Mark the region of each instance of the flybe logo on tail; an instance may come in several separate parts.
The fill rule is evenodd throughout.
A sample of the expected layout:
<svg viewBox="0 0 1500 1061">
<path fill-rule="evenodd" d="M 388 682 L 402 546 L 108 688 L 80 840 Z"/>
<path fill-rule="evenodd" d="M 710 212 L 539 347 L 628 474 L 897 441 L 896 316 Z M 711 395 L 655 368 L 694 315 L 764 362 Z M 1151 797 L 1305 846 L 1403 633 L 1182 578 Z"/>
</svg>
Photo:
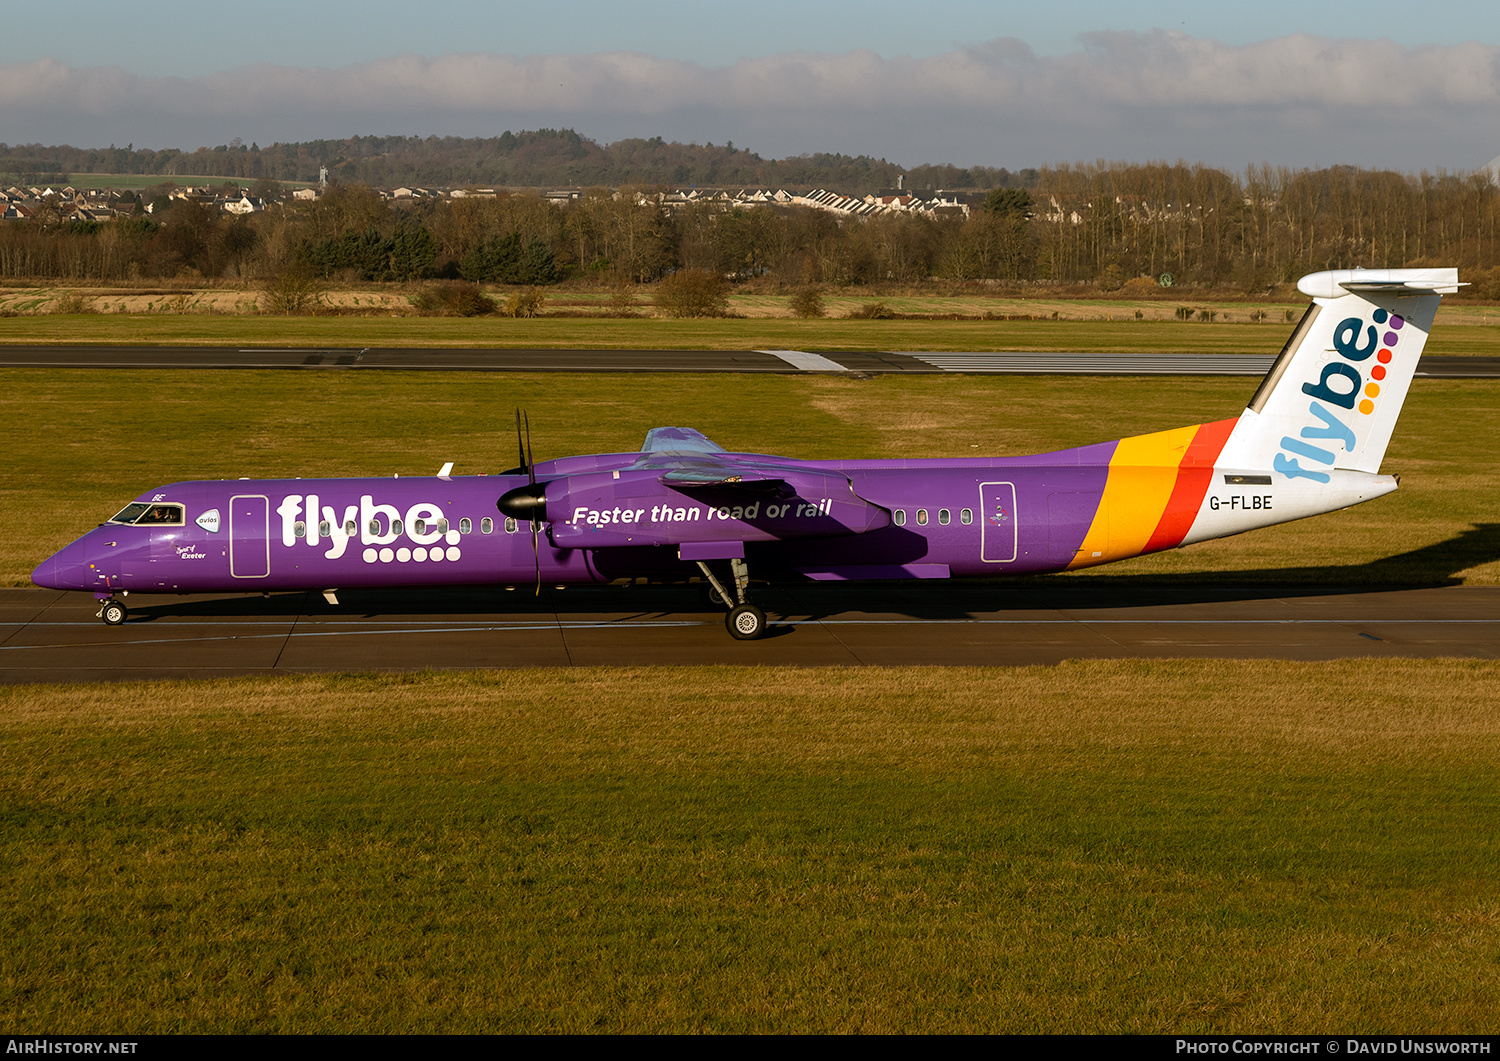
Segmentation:
<svg viewBox="0 0 1500 1061">
<path fill-rule="evenodd" d="M 1346 318 L 1334 329 L 1333 346 L 1343 360 L 1323 364 L 1318 381 L 1302 383 L 1301 391 L 1312 399 L 1307 409 L 1316 421 L 1301 429 L 1299 438 L 1283 437 L 1273 463 L 1274 470 L 1290 478 L 1306 478 L 1327 484 L 1331 476 L 1314 465 L 1334 466 L 1337 450 L 1329 447 L 1339 442 L 1347 453 L 1354 451 L 1359 417 L 1371 415 L 1375 411 L 1385 377 L 1396 350 L 1405 320 L 1382 309 L 1374 310 L 1372 324 L 1359 317 Z"/>
</svg>

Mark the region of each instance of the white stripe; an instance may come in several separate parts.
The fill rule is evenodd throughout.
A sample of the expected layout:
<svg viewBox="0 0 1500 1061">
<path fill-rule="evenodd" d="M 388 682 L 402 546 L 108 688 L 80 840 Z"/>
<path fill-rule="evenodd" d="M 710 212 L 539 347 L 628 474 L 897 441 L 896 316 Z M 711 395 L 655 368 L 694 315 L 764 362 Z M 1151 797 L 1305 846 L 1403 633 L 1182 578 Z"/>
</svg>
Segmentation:
<svg viewBox="0 0 1500 1061">
<path fill-rule="evenodd" d="M 846 367 L 832 360 L 817 354 L 792 350 L 760 350 L 756 352 L 768 354 L 779 358 L 796 368 L 806 371 L 829 372 L 849 372 Z"/>
<path fill-rule="evenodd" d="M 1264 376 L 1276 358 L 1270 355 L 1215 355 L 1039 352 L 993 352 L 953 353 L 919 352 L 906 355 L 944 371 L 976 373 L 1121 374 L 1187 374 Z"/>
</svg>

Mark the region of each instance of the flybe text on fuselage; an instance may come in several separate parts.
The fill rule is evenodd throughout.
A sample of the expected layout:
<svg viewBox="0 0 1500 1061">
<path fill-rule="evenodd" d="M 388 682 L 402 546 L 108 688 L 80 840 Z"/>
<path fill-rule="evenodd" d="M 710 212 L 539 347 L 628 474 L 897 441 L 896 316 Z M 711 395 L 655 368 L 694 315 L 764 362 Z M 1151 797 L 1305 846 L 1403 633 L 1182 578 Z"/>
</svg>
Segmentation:
<svg viewBox="0 0 1500 1061">
<path fill-rule="evenodd" d="M 435 559 L 437 554 L 448 560 L 459 560 L 460 531 L 451 526 L 443 507 L 435 502 L 421 501 L 401 509 L 394 505 L 378 502 L 373 494 L 362 494 L 357 505 L 325 504 L 318 494 L 285 494 L 275 509 L 281 520 L 281 544 L 288 549 L 301 545 L 321 549 L 326 538 L 328 544 L 322 555 L 330 561 L 342 557 L 355 538 L 363 548 L 362 557 L 366 563 L 376 563 L 382 550 L 403 538 Z"/>
</svg>

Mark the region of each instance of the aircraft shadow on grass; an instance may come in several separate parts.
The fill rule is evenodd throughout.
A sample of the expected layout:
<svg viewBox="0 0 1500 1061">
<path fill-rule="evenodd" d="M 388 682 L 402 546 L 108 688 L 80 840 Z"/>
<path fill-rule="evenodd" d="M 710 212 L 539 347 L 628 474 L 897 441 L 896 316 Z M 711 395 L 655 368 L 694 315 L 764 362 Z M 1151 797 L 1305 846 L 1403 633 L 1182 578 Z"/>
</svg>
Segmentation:
<svg viewBox="0 0 1500 1061">
<path fill-rule="evenodd" d="M 1461 571 L 1500 560 L 1500 523 L 1483 523 L 1446 540 L 1360 564 L 1164 574 L 1031 576 L 1007 580 L 919 580 L 887 582 L 783 582 L 752 586 L 752 597 L 776 618 L 818 620 L 845 613 L 893 615 L 912 619 L 953 620 L 1006 611 L 1025 612 L 1076 609 L 1118 609 L 1366 593 L 1459 585 Z M 571 622 L 627 623 L 650 619 L 717 622 L 721 609 L 707 602 L 703 584 L 542 587 L 540 595 L 524 585 L 511 590 L 496 586 L 391 588 L 340 592 L 338 605 L 330 605 L 315 591 L 163 602 L 134 609 L 130 623 L 147 623 L 162 618 L 190 619 L 300 616 L 311 620 L 342 616 L 392 620 L 442 615 L 509 622 L 559 618 Z M 792 629 L 774 622 L 766 636 L 784 635 Z"/>
</svg>

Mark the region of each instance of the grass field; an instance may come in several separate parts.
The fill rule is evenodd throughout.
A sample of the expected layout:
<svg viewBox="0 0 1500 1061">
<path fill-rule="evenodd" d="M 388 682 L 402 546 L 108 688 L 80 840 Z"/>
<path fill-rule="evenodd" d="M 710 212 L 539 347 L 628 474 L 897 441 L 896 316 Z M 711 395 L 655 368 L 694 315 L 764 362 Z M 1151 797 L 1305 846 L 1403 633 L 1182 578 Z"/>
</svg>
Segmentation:
<svg viewBox="0 0 1500 1061">
<path fill-rule="evenodd" d="M 1314 664 L 1211 662 L 1085 662 L 1019 670 L 617 670 L 0 689 L 1 1018 L 9 1028 L 94 1032 L 854 1031 L 1472 1033 L 1491 1027 L 1500 978 L 1500 903 L 1496 903 L 1500 670 L 1487 663 L 1381 661 Z"/>
<path fill-rule="evenodd" d="M 728 448 L 808 458 L 933 457 L 1035 453 L 1238 415 L 1254 388 L 1250 379 L 900 376 L 855 380 L 822 376 L 716 375 L 633 376 L 556 374 L 195 372 L 0 369 L 0 416 L 11 428 L 0 463 L 0 584 L 25 585 L 35 564 L 145 490 L 182 479 L 430 474 L 451 459 L 460 475 L 499 471 L 516 463 L 512 416 L 517 405 L 528 409 L 537 457 L 635 450 L 651 426 L 694 426 Z M 1067 577 L 1270 580 L 1355 584 L 1500 583 L 1500 462 L 1485 441 L 1500 438 L 1500 388 L 1485 380 L 1423 380 L 1414 385 L 1384 467 L 1405 477 L 1397 494 L 1343 512 L 1096 569 Z"/>
</svg>

